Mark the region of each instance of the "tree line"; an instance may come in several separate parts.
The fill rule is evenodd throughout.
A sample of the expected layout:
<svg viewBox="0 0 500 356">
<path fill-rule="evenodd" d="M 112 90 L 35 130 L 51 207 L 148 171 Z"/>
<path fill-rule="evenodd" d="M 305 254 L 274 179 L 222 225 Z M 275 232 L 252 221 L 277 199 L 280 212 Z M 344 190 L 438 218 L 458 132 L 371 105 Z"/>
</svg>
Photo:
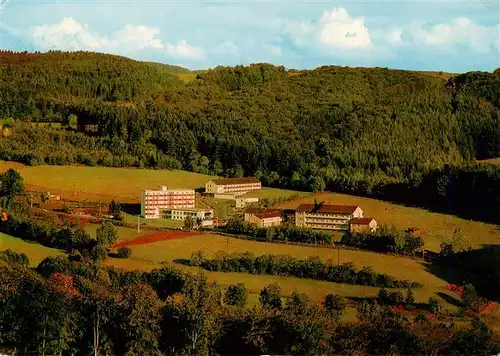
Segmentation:
<svg viewBox="0 0 500 356">
<path fill-rule="evenodd" d="M 421 252 L 425 244 L 423 239 L 419 236 L 415 234 L 410 230 L 399 231 L 394 227 L 382 225 L 376 232 L 346 232 L 342 237 L 338 244 L 379 252 L 385 252 L 394 253 L 411 256 L 415 256 L 416 252 Z"/>
<path fill-rule="evenodd" d="M 270 227 L 258 227 L 245 221 L 241 218 L 231 217 L 224 228 L 226 231 L 237 234 L 244 234 L 257 239 L 264 239 L 269 242 L 277 241 L 316 244 L 332 244 L 332 235 L 323 231 L 317 231 L 312 229 L 286 225 L 282 225 Z"/>
<path fill-rule="evenodd" d="M 186 85 L 171 74 L 170 68 L 127 60 L 121 57 L 90 53 L 53 53 L 46 54 L 1 54 L 3 70 L 0 77 L 1 117 L 9 118 L 9 132 L 0 138 L 1 158 L 33 164 L 79 164 L 160 168 L 181 168 L 195 172 L 229 176 L 256 175 L 267 185 L 305 190 L 331 190 L 379 197 L 459 213 L 481 219 L 498 219 L 490 210 L 498 211 L 499 203 L 481 186 L 469 186 L 470 177 L 477 177 L 498 194 L 498 167 L 462 166 L 473 160 L 500 156 L 499 84 L 500 70 L 491 73 L 471 72 L 452 77 L 447 81 L 431 74 L 375 68 L 344 68 L 331 66 L 297 72 L 265 64 L 219 68 L 199 73 L 194 81 Z M 462 186 L 473 199 L 469 205 L 458 199 L 448 201 L 443 189 L 446 185 L 444 174 L 454 186 Z M 66 130 L 30 126 L 35 122 L 60 122 Z M 98 125 L 97 133 L 83 133 L 86 124 Z M 77 122 L 76 132 L 70 122 Z M 450 172 L 445 169 L 446 164 L 453 168 Z"/>
<path fill-rule="evenodd" d="M 247 289 L 240 284 L 225 288 L 207 281 L 204 276 L 188 274 L 168 266 L 150 272 L 124 271 L 91 262 L 75 262 L 61 256 L 47 258 L 34 270 L 7 259 L 0 262 L 0 348 L 2 352 L 24 355 L 35 353 L 40 355 L 59 354 L 87 355 L 142 354 L 154 355 L 171 354 L 350 354 L 354 353 L 377 354 L 397 353 L 404 354 L 494 354 L 500 351 L 499 337 L 480 319 L 474 319 L 471 326 L 453 327 L 439 312 L 415 317 L 393 307 L 377 302 L 362 302 L 357 305 L 358 324 L 345 324 L 340 319 L 346 307 L 346 301 L 338 295 L 327 295 L 321 303 L 313 302 L 306 295 L 295 293 L 283 299 L 278 285 L 267 285 L 259 293 L 259 305 L 252 308 L 243 308 Z"/>
<path fill-rule="evenodd" d="M 340 265 L 336 265 L 331 261 L 324 262 L 318 257 L 310 257 L 305 260 L 300 260 L 288 255 L 276 255 L 268 254 L 257 256 L 250 252 L 229 254 L 219 250 L 212 259 L 206 258 L 201 250 L 192 255 L 189 264 L 192 266 L 200 266 L 209 271 L 228 272 L 244 272 L 252 274 L 264 274 L 282 276 L 289 276 L 334 282 L 380 287 L 396 288 L 421 287 L 420 283 L 403 280 L 396 280 L 387 275 L 374 272 L 372 268 L 367 266 L 358 271 L 355 267 L 353 263 L 345 263 Z"/>
</svg>

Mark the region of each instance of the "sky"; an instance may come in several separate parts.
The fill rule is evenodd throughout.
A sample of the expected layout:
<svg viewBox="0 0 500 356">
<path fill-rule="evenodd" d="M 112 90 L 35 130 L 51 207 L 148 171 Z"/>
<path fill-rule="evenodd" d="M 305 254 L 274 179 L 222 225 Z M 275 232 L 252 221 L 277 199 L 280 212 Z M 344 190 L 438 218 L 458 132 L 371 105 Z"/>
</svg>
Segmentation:
<svg viewBox="0 0 500 356">
<path fill-rule="evenodd" d="M 297 69 L 309 69 L 324 65 L 377 67 L 454 72 L 463 72 L 475 70 L 491 71 L 500 66 L 500 6 L 498 0 L 410 1 L 302 1 L 288 0 L 260 1 L 146 0 L 142 1 L 92 0 L 53 1 L 35 0 L 0 0 L 0 49 L 17 51 L 82 50 L 118 54 L 134 59 L 179 65 L 192 69 L 203 69 L 223 65 L 233 65 L 265 62 Z"/>
</svg>

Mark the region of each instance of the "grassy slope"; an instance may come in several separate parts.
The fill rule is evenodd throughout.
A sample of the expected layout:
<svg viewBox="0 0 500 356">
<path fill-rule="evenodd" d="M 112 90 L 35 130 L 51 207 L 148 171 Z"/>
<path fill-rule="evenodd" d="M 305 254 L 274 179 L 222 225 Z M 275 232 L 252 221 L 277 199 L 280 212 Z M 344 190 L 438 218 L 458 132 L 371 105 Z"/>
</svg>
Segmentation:
<svg viewBox="0 0 500 356">
<path fill-rule="evenodd" d="M 333 204 L 344 204 L 359 205 L 364 211 L 365 216 L 375 218 L 379 224 L 392 224 L 401 229 L 412 227 L 417 227 L 424 232 L 424 239 L 426 243 L 426 248 L 435 251 L 439 251 L 441 242 L 454 233 L 455 229 L 460 228 L 463 232 L 469 236 L 474 247 L 479 247 L 484 244 L 500 244 L 500 232 L 499 227 L 491 224 L 467 220 L 451 215 L 430 212 L 424 209 L 402 206 L 374 199 L 366 198 L 335 193 L 321 193 L 315 195 L 318 201 L 322 201 Z M 312 198 L 306 198 L 284 203 L 279 205 L 280 207 L 295 208 L 301 203 L 313 203 Z"/>
<path fill-rule="evenodd" d="M 337 251 L 332 249 L 292 246 L 234 239 L 208 234 L 182 239 L 172 240 L 145 245 L 131 246 L 133 252 L 130 260 L 117 262 L 123 267 L 132 269 L 138 267 L 149 269 L 162 264 L 171 263 L 178 259 L 188 259 L 192 252 L 202 250 L 207 256 L 211 256 L 218 250 L 233 252 L 251 251 L 257 255 L 268 253 L 275 254 L 288 254 L 301 259 L 311 256 L 318 256 L 324 260 L 332 259 L 336 263 L 338 255 Z M 294 291 L 306 293 L 315 299 L 319 299 L 332 292 L 347 296 L 375 296 L 378 292 L 378 288 L 325 282 L 297 278 L 236 273 L 206 272 L 209 280 L 217 280 L 222 286 L 242 282 L 246 284 L 250 292 L 257 293 L 267 284 L 277 282 L 282 288 L 283 294 L 288 295 Z M 422 264 L 416 260 L 361 251 L 354 251 L 340 250 L 340 263 L 353 262 L 359 268 L 369 264 L 375 271 L 388 274 L 396 278 L 413 280 L 423 283 L 425 287 L 415 291 L 416 296 L 419 301 L 425 301 L 439 291 L 443 291 L 446 282 L 427 272 Z M 181 267 L 193 272 L 199 269 L 188 267 Z"/>
<path fill-rule="evenodd" d="M 56 249 L 49 248 L 36 243 L 32 243 L 26 242 L 21 239 L 17 238 L 1 233 L 0 234 L 0 250 L 10 249 L 15 252 L 21 253 L 25 253 L 29 258 L 31 266 L 36 266 L 45 258 L 50 256 L 54 256 L 63 255 L 64 253 Z"/>
<path fill-rule="evenodd" d="M 51 166 L 47 165 L 37 166 L 26 166 L 20 163 L 0 161 L 0 173 L 12 167 L 19 171 L 30 188 L 37 190 L 47 190 L 54 194 L 60 194 L 65 198 L 77 200 L 110 200 L 114 199 L 129 203 L 135 203 L 139 201 L 140 190 L 146 188 L 155 189 L 162 185 L 172 188 L 185 188 L 192 189 L 203 188 L 207 182 L 215 177 L 212 176 L 177 170 L 158 170 L 127 168 L 94 167 L 82 166 Z M 265 188 L 260 192 L 256 193 L 252 196 L 272 198 L 277 197 L 289 196 L 294 194 L 307 195 L 307 193 L 269 188 Z"/>
</svg>

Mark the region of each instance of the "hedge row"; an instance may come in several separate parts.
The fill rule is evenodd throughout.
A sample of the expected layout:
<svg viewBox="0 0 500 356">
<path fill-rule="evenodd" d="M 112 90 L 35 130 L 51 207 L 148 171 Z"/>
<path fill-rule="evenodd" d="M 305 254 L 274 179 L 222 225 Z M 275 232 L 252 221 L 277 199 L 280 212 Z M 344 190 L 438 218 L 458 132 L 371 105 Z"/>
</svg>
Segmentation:
<svg viewBox="0 0 500 356">
<path fill-rule="evenodd" d="M 200 266 L 210 271 L 233 272 L 244 272 L 254 274 L 262 274 L 284 276 L 291 276 L 301 278 L 307 278 L 332 282 L 381 287 L 394 288 L 421 287 L 422 285 L 416 282 L 411 282 L 407 280 L 396 280 L 387 275 L 374 272 L 371 267 L 364 267 L 358 271 L 352 262 L 339 265 L 335 265 L 331 261 L 323 262 L 317 257 L 312 257 L 305 260 L 299 260 L 287 255 L 272 255 L 268 254 L 256 257 L 250 252 L 230 254 L 221 251 L 217 252 L 213 259 L 208 259 L 204 257 L 202 252 L 199 251 L 191 255 L 190 264 L 194 266 Z"/>
<path fill-rule="evenodd" d="M 377 252 L 388 252 L 411 256 L 414 256 L 417 252 L 421 251 L 424 246 L 424 240 L 419 236 L 408 230 L 403 231 L 399 231 L 392 227 L 380 226 L 382 227 L 373 233 L 357 232 L 349 232 L 345 233 L 340 241 L 340 244 L 344 245 Z"/>
<path fill-rule="evenodd" d="M 275 241 L 280 241 L 304 243 L 331 244 L 332 242 L 332 235 L 325 232 L 291 226 L 282 225 L 274 227 L 264 228 L 260 228 L 246 222 L 243 219 L 231 218 L 226 226 L 226 231 L 237 234 L 243 234 L 257 238 L 263 238 L 270 242 Z"/>
</svg>

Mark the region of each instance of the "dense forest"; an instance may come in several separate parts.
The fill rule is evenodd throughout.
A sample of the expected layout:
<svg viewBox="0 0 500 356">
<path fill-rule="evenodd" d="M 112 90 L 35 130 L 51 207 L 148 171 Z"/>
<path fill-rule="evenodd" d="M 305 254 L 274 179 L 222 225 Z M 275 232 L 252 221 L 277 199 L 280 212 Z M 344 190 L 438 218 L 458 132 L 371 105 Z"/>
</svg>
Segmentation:
<svg viewBox="0 0 500 356">
<path fill-rule="evenodd" d="M 472 161 L 500 156 L 500 68 L 491 73 L 473 72 L 453 76 L 378 68 L 321 67 L 314 70 L 294 71 L 267 64 L 217 68 L 190 74 L 194 79 L 186 84 L 174 74 L 187 74 L 182 68 L 152 63 L 143 63 L 116 56 L 83 52 L 16 53 L 0 52 L 0 117 L 3 127 L 0 143 L 0 159 L 21 161 L 30 164 L 62 164 L 81 163 L 91 165 L 180 168 L 196 172 L 230 176 L 257 175 L 266 185 L 312 190 L 331 190 L 374 196 L 459 213 L 468 217 L 498 221 L 500 209 L 500 167 L 471 164 Z M 464 196 L 472 197 L 472 201 L 456 197 L 457 188 L 466 189 Z M 92 124 L 95 130 L 86 130 Z"/>
</svg>

